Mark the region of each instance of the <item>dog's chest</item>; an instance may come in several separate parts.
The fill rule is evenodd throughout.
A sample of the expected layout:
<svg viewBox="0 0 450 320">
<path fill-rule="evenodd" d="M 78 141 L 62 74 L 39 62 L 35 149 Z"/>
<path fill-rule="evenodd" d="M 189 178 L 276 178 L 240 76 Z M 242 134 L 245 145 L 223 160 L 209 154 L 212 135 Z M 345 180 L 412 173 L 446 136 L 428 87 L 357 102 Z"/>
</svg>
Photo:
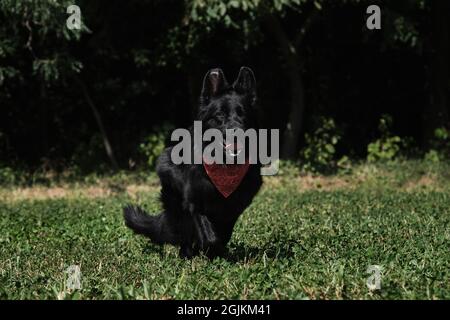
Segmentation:
<svg viewBox="0 0 450 320">
<path fill-rule="evenodd" d="M 243 164 L 225 165 L 227 164 L 208 164 L 204 163 L 203 166 L 206 173 L 210 181 L 220 193 L 223 197 L 228 198 L 239 186 L 245 176 L 247 172 L 249 167 L 249 163 Z"/>
<path fill-rule="evenodd" d="M 210 215 L 222 215 L 231 216 L 240 215 L 251 202 L 261 186 L 261 179 L 259 172 L 256 168 L 250 168 L 235 190 L 226 197 L 217 187 L 207 174 L 203 174 L 196 177 L 192 184 L 191 199 L 195 199 L 197 206 L 202 208 L 202 211 Z"/>
</svg>

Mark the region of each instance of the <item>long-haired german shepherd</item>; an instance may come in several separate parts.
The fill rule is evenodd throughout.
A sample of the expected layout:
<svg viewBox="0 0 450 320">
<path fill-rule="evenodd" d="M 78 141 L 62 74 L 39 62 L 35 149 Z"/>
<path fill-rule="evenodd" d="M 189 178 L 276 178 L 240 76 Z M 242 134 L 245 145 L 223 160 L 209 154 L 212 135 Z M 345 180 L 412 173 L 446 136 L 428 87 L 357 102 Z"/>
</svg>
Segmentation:
<svg viewBox="0 0 450 320">
<path fill-rule="evenodd" d="M 246 172 L 239 185 L 231 194 L 224 196 L 215 185 L 206 171 L 205 166 L 201 164 L 174 164 L 171 159 L 171 151 L 173 146 L 165 149 L 159 158 L 157 166 L 157 173 L 162 184 L 161 197 L 163 210 L 159 215 L 153 216 L 149 215 L 139 207 L 129 206 L 124 207 L 124 216 L 126 225 L 137 233 L 149 237 L 154 243 L 161 244 L 167 243 L 180 246 L 180 256 L 189 258 L 202 252 L 211 257 L 223 254 L 226 246 L 231 237 L 234 226 L 238 218 L 249 205 L 261 186 L 260 164 L 249 164 Z M 225 135 L 227 129 L 241 129 L 245 131 L 250 128 L 257 129 L 255 106 L 256 100 L 256 91 L 254 74 L 250 68 L 242 67 L 236 80 L 230 86 L 221 69 L 213 69 L 207 72 L 204 78 L 200 99 L 197 120 L 202 121 L 202 129 L 217 128 Z M 197 152 L 192 145 L 192 153 Z"/>
</svg>

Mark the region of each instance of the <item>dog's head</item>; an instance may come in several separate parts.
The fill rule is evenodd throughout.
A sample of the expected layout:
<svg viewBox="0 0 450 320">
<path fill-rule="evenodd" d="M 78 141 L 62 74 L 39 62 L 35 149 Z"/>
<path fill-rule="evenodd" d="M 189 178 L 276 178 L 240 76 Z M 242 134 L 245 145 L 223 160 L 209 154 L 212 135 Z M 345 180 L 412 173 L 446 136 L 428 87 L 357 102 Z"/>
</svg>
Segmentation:
<svg viewBox="0 0 450 320">
<path fill-rule="evenodd" d="M 207 72 L 204 78 L 199 107 L 198 120 L 202 121 L 203 130 L 214 128 L 220 130 L 225 138 L 226 136 L 226 130 L 241 129 L 245 131 L 251 128 L 256 128 L 256 112 L 253 110 L 256 102 L 256 84 L 253 72 L 250 68 L 242 66 L 236 80 L 230 85 L 228 83 L 222 70 L 217 68 Z M 229 140 L 223 142 L 225 149 L 232 149 L 232 151 L 237 151 L 244 146 Z"/>
</svg>

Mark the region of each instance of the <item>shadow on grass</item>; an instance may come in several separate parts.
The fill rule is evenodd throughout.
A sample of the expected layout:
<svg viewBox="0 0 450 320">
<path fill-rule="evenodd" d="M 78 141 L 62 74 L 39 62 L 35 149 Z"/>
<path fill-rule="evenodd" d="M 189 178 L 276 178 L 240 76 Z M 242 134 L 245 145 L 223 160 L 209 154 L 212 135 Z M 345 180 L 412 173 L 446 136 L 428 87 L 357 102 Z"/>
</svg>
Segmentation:
<svg viewBox="0 0 450 320">
<path fill-rule="evenodd" d="M 152 243 L 150 240 L 148 240 L 142 250 L 142 254 L 146 254 L 157 253 L 161 259 L 163 259 L 165 255 L 164 246 Z"/>
<path fill-rule="evenodd" d="M 227 252 L 224 257 L 227 260 L 231 262 L 237 262 L 246 261 L 252 259 L 261 259 L 265 256 L 266 258 L 273 259 L 285 259 L 294 257 L 299 252 L 306 252 L 306 250 L 303 246 L 300 241 L 292 240 L 283 241 L 279 240 L 274 240 L 273 242 L 267 243 L 261 247 L 251 246 L 241 243 L 232 243 L 230 244 Z"/>
<path fill-rule="evenodd" d="M 260 247 L 252 246 L 242 243 L 230 243 L 227 247 L 225 253 L 219 257 L 231 262 L 236 263 L 246 261 L 253 259 L 259 260 L 265 257 L 269 259 L 285 259 L 290 258 L 307 251 L 299 240 L 288 240 L 284 241 L 280 240 L 274 240 L 273 242 L 267 243 Z M 154 244 L 149 240 L 142 249 L 142 254 L 146 254 L 157 253 L 162 260 L 167 254 L 167 253 L 162 245 Z M 205 259 L 211 259 L 204 255 Z"/>
</svg>

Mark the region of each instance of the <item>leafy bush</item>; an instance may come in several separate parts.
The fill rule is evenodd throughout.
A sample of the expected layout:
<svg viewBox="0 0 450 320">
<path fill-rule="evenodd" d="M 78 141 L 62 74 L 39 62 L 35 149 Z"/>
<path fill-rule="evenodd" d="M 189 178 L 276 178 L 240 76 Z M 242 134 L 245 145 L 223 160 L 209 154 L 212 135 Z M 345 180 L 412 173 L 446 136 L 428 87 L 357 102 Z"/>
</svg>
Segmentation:
<svg viewBox="0 0 450 320">
<path fill-rule="evenodd" d="M 367 160 L 370 162 L 385 161 L 389 161 L 393 160 L 398 156 L 402 146 L 402 139 L 398 136 L 393 136 L 391 132 L 392 120 L 392 116 L 385 114 L 380 119 L 379 126 L 378 126 L 380 133 L 380 138 L 369 144 L 367 148 Z"/>
<path fill-rule="evenodd" d="M 302 170 L 314 173 L 333 171 L 336 167 L 335 156 L 337 143 L 341 140 L 341 136 L 336 127 L 334 120 L 330 118 L 320 117 L 318 122 L 319 124 L 315 130 L 311 134 L 306 132 L 305 137 L 306 146 L 300 151 L 300 157 L 302 164 Z"/>
<path fill-rule="evenodd" d="M 435 129 L 434 134 L 434 139 L 430 142 L 431 147 L 429 151 L 425 155 L 425 160 L 433 162 L 437 162 L 441 161 L 445 159 L 450 159 L 450 130 L 444 127 Z"/>
<path fill-rule="evenodd" d="M 100 169 L 99 164 L 104 164 L 106 159 L 105 156 L 105 152 L 102 138 L 100 134 L 94 133 L 87 142 L 80 142 L 72 155 L 71 160 L 73 166 L 78 168 L 82 170 L 86 170 L 88 171 L 94 169 Z"/>
<path fill-rule="evenodd" d="M 170 134 L 173 129 L 173 126 L 168 124 L 164 124 L 161 126 L 156 126 L 155 131 L 145 138 L 145 139 L 139 146 L 139 150 L 146 158 L 146 163 L 150 169 L 154 169 L 156 165 L 156 161 L 159 156 L 165 148 L 165 142 L 167 138 Z"/>
<path fill-rule="evenodd" d="M 9 167 L 0 167 L 0 185 L 6 185 L 13 184 L 16 182 L 17 178 L 15 173 L 14 170 Z"/>
<path fill-rule="evenodd" d="M 298 175 L 299 173 L 299 165 L 297 161 L 288 160 L 284 159 L 280 159 L 279 162 L 279 170 L 277 174 L 277 176 L 293 177 Z"/>
</svg>

